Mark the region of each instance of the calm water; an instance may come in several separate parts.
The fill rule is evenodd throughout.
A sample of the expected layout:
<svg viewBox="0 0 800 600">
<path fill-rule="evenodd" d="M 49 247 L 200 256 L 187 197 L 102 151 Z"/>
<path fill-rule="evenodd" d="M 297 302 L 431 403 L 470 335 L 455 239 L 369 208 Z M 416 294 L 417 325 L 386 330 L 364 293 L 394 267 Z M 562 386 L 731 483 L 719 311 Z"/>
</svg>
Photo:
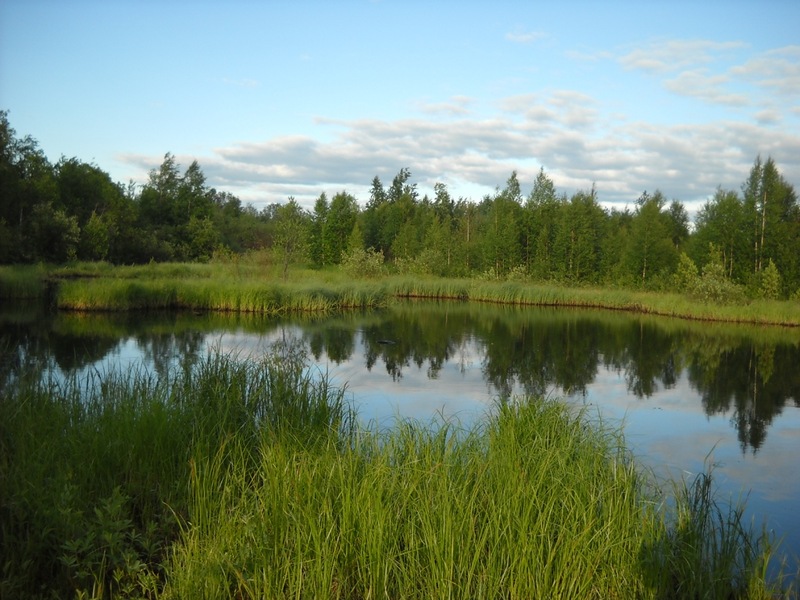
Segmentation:
<svg viewBox="0 0 800 600">
<path fill-rule="evenodd" d="M 0 310 L 0 383 L 28 362 L 62 375 L 141 366 L 161 374 L 199 359 L 212 348 L 251 357 L 273 352 L 306 356 L 311 371 L 324 373 L 346 388 L 362 419 L 388 426 L 396 417 L 430 421 L 444 416 L 468 424 L 487 415 L 498 397 L 527 393 L 567 398 L 612 423 L 622 423 L 629 446 L 656 474 L 675 477 L 691 476 L 713 462 L 721 499 L 748 494 L 747 514 L 784 537 L 783 550 L 793 556 L 800 555 L 800 481 L 796 469 L 800 440 L 800 330 L 713 325 L 604 312 L 502 307 L 455 303 L 406 303 L 384 311 L 325 317 L 271 319 L 237 316 L 177 314 L 159 315 L 49 315 L 28 310 Z"/>
</svg>

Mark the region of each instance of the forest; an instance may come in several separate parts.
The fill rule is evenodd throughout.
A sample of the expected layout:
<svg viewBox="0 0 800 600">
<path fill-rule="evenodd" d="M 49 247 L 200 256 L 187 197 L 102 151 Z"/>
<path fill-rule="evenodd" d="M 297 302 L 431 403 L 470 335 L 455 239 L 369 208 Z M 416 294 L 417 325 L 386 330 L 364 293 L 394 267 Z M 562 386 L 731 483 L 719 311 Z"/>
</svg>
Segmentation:
<svg viewBox="0 0 800 600">
<path fill-rule="evenodd" d="M 513 171 L 503 186 L 479 200 L 452 197 L 445 184 L 436 183 L 433 198 L 419 193 L 408 168 L 402 168 L 387 186 L 375 175 L 366 200 L 342 190 L 329 197 L 323 192 L 308 211 L 292 197 L 259 210 L 232 194 L 209 186 L 197 160 L 184 169 L 169 152 L 143 185 L 117 183 L 97 165 L 64 156 L 53 165 L 32 136 L 19 137 L 9 123 L 7 110 L 0 113 L 0 264 L 106 261 L 115 264 L 221 260 L 259 251 L 288 278 L 290 266 L 300 263 L 321 269 L 339 265 L 364 277 L 389 272 L 433 276 L 535 281 L 693 293 L 707 300 L 738 302 L 751 298 L 800 299 L 800 207 L 793 185 L 786 181 L 773 158 L 757 156 L 740 190 L 717 188 L 691 221 L 683 203 L 655 188 L 631 199 L 631 208 L 605 208 L 595 187 L 568 196 L 557 189 L 543 168 L 527 189 Z"/>
</svg>

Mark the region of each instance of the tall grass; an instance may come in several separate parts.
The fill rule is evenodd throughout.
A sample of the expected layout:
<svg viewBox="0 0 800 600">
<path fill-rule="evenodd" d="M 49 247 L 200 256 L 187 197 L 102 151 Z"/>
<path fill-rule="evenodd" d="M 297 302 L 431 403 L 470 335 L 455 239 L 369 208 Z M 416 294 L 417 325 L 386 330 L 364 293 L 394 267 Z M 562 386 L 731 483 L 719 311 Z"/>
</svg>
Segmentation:
<svg viewBox="0 0 800 600">
<path fill-rule="evenodd" d="M 456 280 L 434 278 L 422 279 L 404 278 L 389 279 L 388 286 L 393 295 L 400 297 L 455 299 L 514 305 L 554 306 L 622 310 L 657 315 L 709 321 L 800 326 L 800 305 L 795 301 L 754 300 L 738 304 L 722 304 L 714 302 L 704 302 L 682 294 L 610 288 L 570 287 L 564 285 L 508 281 Z"/>
<path fill-rule="evenodd" d="M 570 287 L 554 283 L 398 276 L 375 279 L 354 280 L 342 270 L 294 270 L 288 282 L 276 275 L 274 265 L 246 256 L 235 260 L 217 261 L 208 264 L 168 263 L 133 266 L 115 266 L 104 263 L 79 263 L 63 267 L 0 267 L 0 297 L 52 295 L 58 307 L 72 310 L 115 311 L 177 308 L 271 314 L 308 311 L 327 312 L 351 308 L 370 308 L 384 306 L 394 298 L 451 299 L 515 305 L 557 306 L 613 309 L 709 321 L 800 326 L 800 304 L 796 301 L 753 300 L 735 304 L 705 302 L 682 294 L 611 288 Z"/>
<path fill-rule="evenodd" d="M 59 308 L 73 310 L 106 310 L 111 311 L 179 309 L 224 311 L 267 314 L 281 314 L 289 312 L 328 312 L 354 308 L 372 308 L 385 305 L 388 299 L 382 287 L 370 282 L 321 286 L 303 282 L 264 282 L 255 280 L 239 281 L 228 279 L 190 279 L 179 281 L 168 279 L 104 279 L 68 280 L 61 283 L 57 300 Z"/>
<path fill-rule="evenodd" d="M 310 452 L 264 439 L 258 446 L 259 461 L 254 471 L 246 465 L 250 452 L 234 441 L 198 466 L 192 477 L 192 528 L 186 531 L 183 543 L 175 547 L 164 597 L 325 598 L 773 598 L 763 568 L 770 552 L 769 542 L 721 511 L 708 495 L 689 489 L 674 500 L 675 509 L 667 513 L 624 448 L 621 437 L 554 402 L 524 401 L 503 405 L 487 424 L 464 432 L 444 423 L 427 427 L 407 421 L 386 432 L 358 432 L 345 447 L 330 439 Z M 699 546 L 708 549 L 696 560 L 688 552 Z M 705 524 L 699 528 L 686 527 L 686 520 Z"/>
<path fill-rule="evenodd" d="M 384 430 L 357 425 L 340 389 L 330 389 L 325 378 L 309 377 L 298 358 L 286 353 L 256 363 L 216 354 L 161 379 L 145 372 L 99 374 L 93 382 L 45 380 L 23 376 L 6 389 L 0 408 L 0 597 L 185 598 L 746 598 L 775 598 L 765 574 L 771 539 L 744 526 L 739 507 L 727 513 L 713 498 L 710 478 L 680 489 L 672 500 L 659 496 L 627 450 L 620 433 L 558 402 L 527 398 L 501 403 L 485 421 L 466 430 L 446 421 L 423 424 L 407 421 Z"/>
<path fill-rule="evenodd" d="M 316 438 L 348 423 L 340 391 L 330 389 L 325 381 L 303 377 L 301 366 L 271 357 L 262 362 L 245 362 L 214 354 L 195 367 L 175 372 L 163 380 L 145 371 L 98 373 L 93 382 L 40 380 L 29 373 L 4 387 L 0 420 L 0 598 L 101 597 L 154 597 L 164 580 L 169 549 L 189 521 L 191 467 L 202 462 L 233 438 L 243 445 L 264 437 L 289 439 L 310 448 Z"/>
<path fill-rule="evenodd" d="M 41 298 L 45 296 L 47 290 L 47 286 L 45 280 L 47 271 L 39 266 L 32 267 L 14 266 L 0 266 L 0 299 L 30 299 Z"/>
</svg>

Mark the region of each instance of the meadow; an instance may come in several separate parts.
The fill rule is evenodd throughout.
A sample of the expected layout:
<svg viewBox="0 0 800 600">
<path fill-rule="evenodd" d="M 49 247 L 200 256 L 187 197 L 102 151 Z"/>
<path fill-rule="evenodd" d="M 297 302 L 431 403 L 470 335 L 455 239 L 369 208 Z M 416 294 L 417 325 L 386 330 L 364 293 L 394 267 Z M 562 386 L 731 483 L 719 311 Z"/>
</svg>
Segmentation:
<svg viewBox="0 0 800 600">
<path fill-rule="evenodd" d="M 0 598 L 343 598 L 779 598 L 794 593 L 766 574 L 776 548 L 770 534 L 742 520 L 742 505 L 715 498 L 711 470 L 685 481 L 659 482 L 637 464 L 618 428 L 552 399 L 520 398 L 498 401 L 482 423 L 466 428 L 451 422 L 401 422 L 386 430 L 358 424 L 344 390 L 304 371 L 302 360 L 272 355 L 259 362 L 215 353 L 162 379 L 144 371 L 97 373 L 95 381 L 41 379 L 26 373 L 4 384 L 0 415 L 0 554 L 3 558 Z"/>
</svg>

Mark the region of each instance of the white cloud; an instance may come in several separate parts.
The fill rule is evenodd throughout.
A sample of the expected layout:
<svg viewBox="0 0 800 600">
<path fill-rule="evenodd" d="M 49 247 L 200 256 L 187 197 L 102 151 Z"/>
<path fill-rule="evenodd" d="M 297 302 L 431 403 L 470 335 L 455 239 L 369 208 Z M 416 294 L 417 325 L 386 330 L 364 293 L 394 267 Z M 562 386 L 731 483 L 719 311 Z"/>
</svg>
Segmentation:
<svg viewBox="0 0 800 600">
<path fill-rule="evenodd" d="M 522 44 L 529 44 L 547 37 L 547 33 L 536 31 L 527 31 L 517 30 L 517 31 L 506 33 L 505 39 L 512 42 Z"/>
<path fill-rule="evenodd" d="M 644 70 L 652 73 L 667 73 L 695 67 L 713 62 L 732 51 L 747 47 L 743 42 L 718 42 L 707 40 L 658 40 L 631 51 L 618 59 L 625 68 L 630 69 Z"/>
<path fill-rule="evenodd" d="M 364 203 L 368 187 L 376 174 L 386 185 L 401 168 L 408 167 L 421 192 L 431 194 L 435 182 L 447 183 L 453 196 L 466 196 L 476 201 L 503 185 L 513 169 L 527 194 L 541 165 L 567 195 L 596 184 L 601 202 L 624 204 L 633 202 L 644 190 L 661 189 L 667 197 L 696 203 L 712 195 L 718 186 L 738 190 L 757 155 L 772 155 L 789 182 L 800 183 L 800 138 L 792 128 L 773 128 L 781 113 L 775 108 L 759 110 L 752 121 L 738 121 L 728 117 L 702 124 L 662 125 L 605 112 L 600 102 L 575 90 L 554 90 L 545 94 L 521 94 L 498 100 L 496 113 L 481 119 L 437 109 L 417 117 L 393 120 L 316 118 L 312 123 L 320 135 L 278 136 L 256 142 L 244 141 L 216 149 L 207 156 L 177 157 L 183 165 L 197 159 L 206 174 L 209 185 L 238 194 L 245 202 L 283 202 L 290 194 L 308 208 L 322 191 L 331 194 L 346 188 Z M 128 155 L 122 161 L 148 169 L 158 166 L 163 158 Z M 711 98 L 727 82 L 724 78 L 711 79 L 703 94 Z M 699 85 L 700 74 L 675 77 L 674 86 Z M 443 106 L 472 106 L 468 98 L 451 98 Z"/>
<path fill-rule="evenodd" d="M 762 125 L 775 125 L 781 121 L 781 115 L 779 110 L 773 109 L 767 109 L 759 111 L 755 114 L 755 118 L 758 123 Z"/>
<path fill-rule="evenodd" d="M 454 96 L 448 102 L 432 103 L 420 103 L 417 105 L 420 112 L 432 115 L 457 116 L 461 116 L 470 114 L 470 107 L 472 100 L 465 96 Z"/>
<path fill-rule="evenodd" d="M 664 84 L 665 88 L 679 95 L 690 96 L 714 104 L 720 104 L 739 107 L 748 105 L 750 101 L 746 95 L 728 92 L 725 88 L 730 81 L 728 76 L 711 74 L 708 69 L 702 68 L 680 72 L 674 79 L 665 80 Z"/>
<path fill-rule="evenodd" d="M 800 46 L 795 45 L 771 50 L 747 60 L 746 62 L 731 69 L 732 74 L 751 81 L 760 86 L 770 93 L 776 93 L 797 99 L 800 95 Z"/>
</svg>

